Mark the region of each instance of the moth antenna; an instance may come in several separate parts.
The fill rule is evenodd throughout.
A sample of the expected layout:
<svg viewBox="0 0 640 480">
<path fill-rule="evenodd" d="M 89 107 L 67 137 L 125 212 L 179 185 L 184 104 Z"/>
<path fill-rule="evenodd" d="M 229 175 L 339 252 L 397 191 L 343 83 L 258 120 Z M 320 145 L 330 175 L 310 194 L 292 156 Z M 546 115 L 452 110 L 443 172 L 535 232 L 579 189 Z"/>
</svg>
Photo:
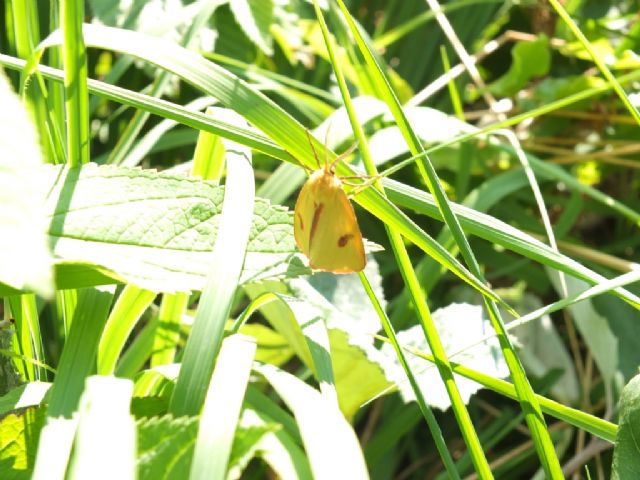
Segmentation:
<svg viewBox="0 0 640 480">
<path fill-rule="evenodd" d="M 318 169 L 320 168 L 320 165 L 317 153 L 314 146 L 311 136 L 311 135 L 308 129 L 305 129 L 306 134 L 308 138 L 311 148 L 315 158 Z"/>
<path fill-rule="evenodd" d="M 333 170 L 337 164 L 343 160 L 353 152 L 358 146 L 358 142 L 357 141 L 349 147 L 346 151 L 336 157 L 334 161 L 332 163 L 330 167 Z"/>
<path fill-rule="evenodd" d="M 373 184 L 378 180 L 385 177 L 383 175 L 379 174 L 377 175 L 361 177 L 355 177 L 358 178 L 367 178 L 366 182 L 360 182 L 362 183 L 355 184 L 348 182 L 343 181 L 343 184 L 354 187 L 354 189 L 349 193 L 348 197 L 351 198 L 360 193 Z M 355 178 L 353 177 L 343 177 L 346 178 Z"/>
<path fill-rule="evenodd" d="M 332 171 L 334 164 L 329 165 L 328 143 L 329 135 L 330 130 L 332 125 L 332 120 L 329 120 L 325 134 L 325 140 L 324 144 L 325 150 L 325 171 Z"/>
</svg>

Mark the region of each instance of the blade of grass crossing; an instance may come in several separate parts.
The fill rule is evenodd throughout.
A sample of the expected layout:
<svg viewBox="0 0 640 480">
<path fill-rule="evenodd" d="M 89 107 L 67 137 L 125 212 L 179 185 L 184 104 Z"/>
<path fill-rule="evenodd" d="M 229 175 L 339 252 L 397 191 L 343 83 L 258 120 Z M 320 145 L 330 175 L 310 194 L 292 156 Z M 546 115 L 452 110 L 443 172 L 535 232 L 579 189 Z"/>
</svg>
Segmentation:
<svg viewBox="0 0 640 480">
<path fill-rule="evenodd" d="M 432 351 L 438 359 L 437 365 L 450 399 L 463 436 L 468 447 L 477 473 L 483 478 L 491 478 L 492 474 L 467 410 L 461 395 L 456 385 L 450 365 L 412 266 L 406 248 L 400 235 L 385 225 L 399 268 L 405 283 L 408 287 L 426 337 Z M 316 0 L 314 1 L 316 13 L 320 24 L 343 98 L 348 113 L 357 138 L 360 143 L 360 150 L 369 175 L 377 175 L 361 126 L 356 117 L 348 90 L 341 71 L 335 60 L 333 49 L 321 11 Z M 456 471 L 445 446 L 439 445 L 439 451 L 443 457 L 446 467 L 457 475 Z M 423 412 L 437 444 L 441 433 L 437 425 L 430 424 L 427 410 Z M 417 396 L 419 389 L 414 379 L 411 383 Z M 384 194 L 379 181 L 377 187 Z M 403 363 L 403 358 L 399 357 L 400 362 Z M 361 275 L 361 280 L 366 283 Z"/>
<path fill-rule="evenodd" d="M 426 331 L 429 344 L 443 366 L 442 376 L 466 441 L 472 454 L 476 468 L 483 478 L 492 475 L 463 401 L 453 379 L 451 369 L 447 367 L 448 362 L 434 326 L 420 290 L 412 289 L 413 299 L 421 318 L 421 322 Z M 377 175 L 365 137 L 355 112 L 343 74 L 336 60 L 334 50 L 328 30 L 317 0 L 314 1 L 316 13 L 333 68 L 352 127 L 360 144 L 360 150 L 369 175 Z M 442 433 L 416 382 L 402 353 L 395 340 L 396 354 L 410 381 L 440 454 L 449 474 L 454 478 L 458 477 L 457 471 L 442 437 Z M 415 285 L 417 283 L 411 262 L 407 262 L 408 256 L 401 237 L 390 228 L 386 228 L 397 261 L 405 282 Z M 385 330 L 388 330 L 389 338 L 395 338 L 392 327 L 374 295 L 365 276 L 361 272 L 360 279 L 380 317 Z M 377 187 L 383 192 L 379 181 Z"/>
<path fill-rule="evenodd" d="M 82 29 L 82 24 L 84 17 L 84 0 L 62 0 L 60 4 L 63 35 L 63 44 L 62 48 L 65 74 L 65 100 L 67 131 L 67 161 L 71 167 L 89 162 L 89 105 L 87 81 L 88 73 L 86 50 Z"/>
<path fill-rule="evenodd" d="M 485 302 L 492 324 L 498 335 L 499 341 L 514 382 L 539 458 L 547 476 L 551 478 L 563 478 L 562 471 L 541 411 L 521 364 L 507 335 L 496 304 L 485 296 Z M 422 177 L 434 196 L 438 207 L 458 246 L 464 259 L 476 278 L 482 279 L 481 271 L 457 218 L 453 212 L 435 170 L 428 157 L 426 155 L 417 165 Z M 345 18 L 349 24 L 358 45 L 371 69 L 378 72 L 378 79 L 386 94 L 384 98 L 388 105 L 413 155 L 423 152 L 422 145 L 410 125 L 388 81 L 377 64 L 375 57 L 365 42 L 342 0 L 337 0 Z M 438 367 L 442 375 L 447 369 L 441 363 Z M 416 293 L 422 294 L 420 288 L 416 284 Z M 426 316 L 421 315 L 421 319 L 427 319 Z"/>
</svg>

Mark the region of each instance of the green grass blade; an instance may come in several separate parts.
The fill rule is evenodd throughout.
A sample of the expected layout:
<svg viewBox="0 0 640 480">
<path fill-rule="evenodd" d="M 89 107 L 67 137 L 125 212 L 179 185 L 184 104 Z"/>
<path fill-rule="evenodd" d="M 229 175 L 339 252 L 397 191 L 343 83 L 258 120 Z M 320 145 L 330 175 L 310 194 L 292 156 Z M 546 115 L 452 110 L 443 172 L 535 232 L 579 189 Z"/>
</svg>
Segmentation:
<svg viewBox="0 0 640 480">
<path fill-rule="evenodd" d="M 209 386 L 200 422 L 190 474 L 189 478 L 193 480 L 201 479 L 224 478 L 238 421 L 256 350 L 255 339 L 241 335 L 234 335 L 229 337 L 223 342 Z"/>
<path fill-rule="evenodd" d="M 65 99 L 67 131 L 67 159 L 70 166 L 76 166 L 89 162 L 89 105 L 87 81 L 88 73 L 86 50 L 82 29 L 82 22 L 84 18 L 84 0 L 62 0 L 60 4 L 63 35 L 62 53 L 65 71 Z"/>
<path fill-rule="evenodd" d="M 551 478 L 562 478 L 562 471 L 540 409 L 522 366 L 506 333 L 505 328 L 496 304 L 491 298 L 485 296 L 485 303 L 493 326 L 497 333 L 502 351 L 512 376 L 539 458 L 547 476 Z M 435 170 L 428 157 L 424 156 L 424 161 L 418 161 L 417 165 L 422 177 L 434 197 L 442 216 L 467 264 L 476 278 L 482 279 L 482 273 L 458 220 L 451 207 Z M 377 80 L 385 93 L 384 99 L 388 105 L 413 155 L 423 152 L 421 143 L 411 126 L 395 94 L 376 61 L 374 54 L 364 40 L 342 0 L 337 1 L 360 49 L 371 69 L 378 72 Z M 441 363 L 441 358 L 447 358 L 442 348 L 442 357 L 435 352 L 438 359 L 438 367 L 442 376 L 446 370 Z M 416 280 L 416 293 L 421 292 Z M 428 310 L 420 317 L 427 318 Z M 476 468 L 481 468 L 481 464 L 476 462 Z M 427 337 L 431 344 L 432 338 Z M 434 327 L 433 332 L 438 337 Z M 428 323 L 422 324 L 427 327 Z"/>
<path fill-rule="evenodd" d="M 118 164 L 122 164 L 131 150 L 142 129 L 149 118 L 149 113 L 137 110 L 132 119 L 127 125 L 126 130 L 119 136 L 118 143 L 109 156 L 108 163 Z M 190 23 L 188 28 L 181 40 L 180 45 L 187 47 L 197 32 L 206 24 L 213 13 L 221 2 L 217 1 L 205 2 L 201 3 L 200 11 L 194 15 L 194 21 Z M 170 73 L 166 71 L 160 71 L 159 75 L 155 78 L 149 95 L 153 97 L 158 97 L 163 94 L 171 79 Z"/>
<path fill-rule="evenodd" d="M 163 295 L 158 314 L 157 327 L 153 344 L 153 353 L 151 357 L 151 367 L 173 363 L 175 360 L 176 353 L 180 336 L 180 327 L 182 323 L 182 317 L 187 309 L 190 296 L 184 293 L 178 293 L 176 294 L 167 294 Z"/>
<path fill-rule="evenodd" d="M 227 142 L 226 146 L 227 170 L 227 180 L 221 220 L 213 252 L 212 266 L 198 306 L 192 330 L 185 349 L 181 371 L 171 400 L 170 411 L 177 416 L 198 414 L 204 401 L 206 390 L 222 341 L 225 326 L 241 273 L 253 215 L 254 201 L 254 185 L 250 150 Z M 231 121 L 240 122 L 238 117 Z"/>
<path fill-rule="evenodd" d="M 422 391 L 417 381 L 405 356 L 404 351 L 397 340 L 393 326 L 377 298 L 374 293 L 370 283 L 363 273 L 359 273 L 363 285 L 381 321 L 382 326 L 390 342 L 393 346 L 399 361 L 408 378 L 416 397 L 417 402 L 430 430 L 432 437 L 445 466 L 450 479 L 460 478 L 450 454 L 439 426 L 432 410 L 425 400 L 425 392 Z"/>
<path fill-rule="evenodd" d="M 409 289 L 430 347 L 438 360 L 438 367 L 451 401 L 453 409 L 477 471 L 481 478 L 491 478 L 491 471 L 463 400 L 457 387 L 445 352 L 431 317 L 430 313 L 409 258 L 406 248 L 400 235 L 392 229 L 385 226 L 402 276 Z M 362 129 L 355 113 L 344 77 L 337 62 L 329 33 L 321 11 L 316 0 L 314 4 L 317 16 L 346 108 L 357 139 L 360 143 L 360 149 L 369 175 L 376 175 L 376 171 Z M 421 392 L 398 347 L 399 359 L 409 378 L 419 400 L 422 411 L 428 424 L 447 470 L 454 479 L 458 476 L 450 456 L 444 443 L 441 432 L 432 413 L 428 407 Z M 368 283 L 362 273 L 360 277 L 366 290 Z M 384 321 L 382 316 L 383 324 L 390 327 L 388 320 Z M 381 313 L 381 307 L 377 305 L 376 310 Z M 394 339 L 393 329 L 388 330 Z"/>
</svg>

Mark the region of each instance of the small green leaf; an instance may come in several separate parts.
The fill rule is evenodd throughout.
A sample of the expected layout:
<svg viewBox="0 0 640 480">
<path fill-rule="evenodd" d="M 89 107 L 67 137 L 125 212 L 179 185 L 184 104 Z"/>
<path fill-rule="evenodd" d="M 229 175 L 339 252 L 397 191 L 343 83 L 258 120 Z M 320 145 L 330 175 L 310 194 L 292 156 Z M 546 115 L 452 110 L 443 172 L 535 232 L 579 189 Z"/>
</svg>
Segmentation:
<svg viewBox="0 0 640 480">
<path fill-rule="evenodd" d="M 640 437 L 640 375 L 637 375 L 629 382 L 623 390 L 620 400 L 619 430 L 617 435 L 612 468 L 612 474 L 611 478 L 614 480 L 634 480 L 640 477 L 640 444 L 638 440 Z"/>
<path fill-rule="evenodd" d="M 513 61 L 508 71 L 501 77 L 489 86 L 489 90 L 496 95 L 506 96 L 510 96 L 514 95 L 523 88 L 531 78 L 543 76 L 548 72 L 550 65 L 550 55 L 548 41 L 546 36 L 541 36 L 533 42 L 520 42 L 515 45 L 512 51 L 512 55 Z"/>
</svg>

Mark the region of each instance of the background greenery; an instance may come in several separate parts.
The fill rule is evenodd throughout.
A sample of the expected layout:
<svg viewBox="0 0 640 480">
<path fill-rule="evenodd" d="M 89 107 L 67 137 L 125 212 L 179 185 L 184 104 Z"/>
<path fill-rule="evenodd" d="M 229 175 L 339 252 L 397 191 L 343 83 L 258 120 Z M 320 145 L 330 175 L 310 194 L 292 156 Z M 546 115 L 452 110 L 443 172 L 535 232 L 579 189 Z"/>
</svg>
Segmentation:
<svg viewBox="0 0 640 480">
<path fill-rule="evenodd" d="M 0 223 L 0 293 L 3 297 L 0 463 L 1 478 L 399 478 L 563 478 L 639 478 L 640 469 L 637 369 L 640 362 L 638 263 L 640 204 L 638 168 L 638 2 L 456 0 L 439 5 L 433 0 L 315 2 L 300 0 L 12 2 L 4 2 L 0 59 L 7 77 L 0 83 Z M 293 239 L 291 208 L 307 171 L 356 142 L 359 148 L 339 170 L 340 175 L 384 173 L 384 180 L 348 188 L 370 253 L 365 272 L 345 276 L 310 272 Z"/>
</svg>

